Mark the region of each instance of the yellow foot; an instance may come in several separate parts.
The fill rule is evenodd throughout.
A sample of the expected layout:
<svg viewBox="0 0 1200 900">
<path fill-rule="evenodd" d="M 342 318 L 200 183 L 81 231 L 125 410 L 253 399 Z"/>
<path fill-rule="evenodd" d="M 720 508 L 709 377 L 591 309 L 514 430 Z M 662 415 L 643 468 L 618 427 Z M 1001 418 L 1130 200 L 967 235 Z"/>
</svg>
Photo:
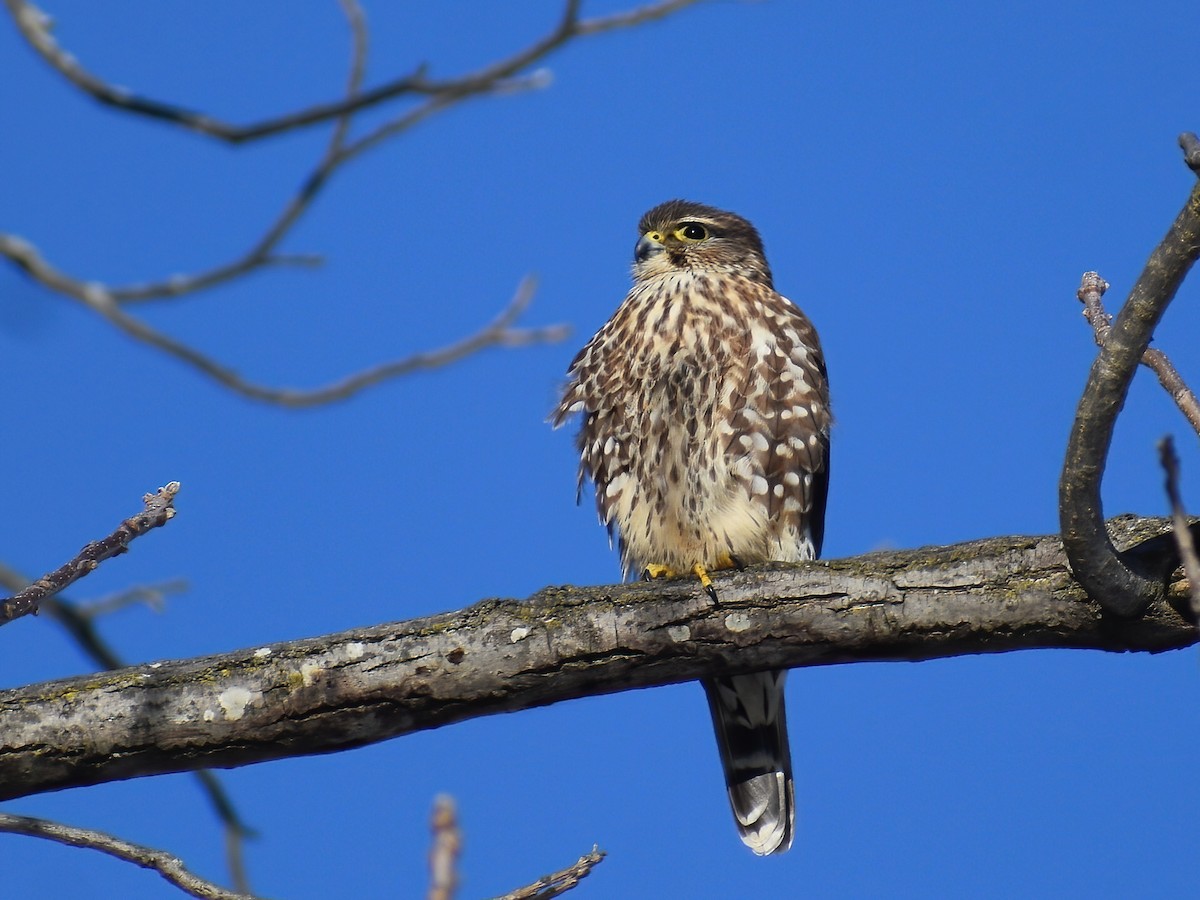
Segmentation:
<svg viewBox="0 0 1200 900">
<path fill-rule="evenodd" d="M 702 563 L 697 563 L 692 566 L 692 571 L 699 579 L 702 585 L 714 603 L 715 604 L 719 603 L 717 594 L 710 577 Z M 718 567 L 721 567 L 718 563 Z"/>
<path fill-rule="evenodd" d="M 719 602 L 715 588 L 705 566 L 699 562 L 692 566 L 691 571 L 700 581 L 702 585 L 714 603 Z M 674 578 L 680 574 L 670 567 L 662 564 L 647 564 L 643 571 L 644 580 L 652 580 L 660 578 Z M 722 557 L 713 568 L 717 570 L 731 567 L 731 563 Z"/>
<path fill-rule="evenodd" d="M 677 576 L 676 572 L 668 566 L 659 564 L 647 564 L 643 571 L 643 578 L 648 581 L 660 578 L 673 578 Z"/>
</svg>

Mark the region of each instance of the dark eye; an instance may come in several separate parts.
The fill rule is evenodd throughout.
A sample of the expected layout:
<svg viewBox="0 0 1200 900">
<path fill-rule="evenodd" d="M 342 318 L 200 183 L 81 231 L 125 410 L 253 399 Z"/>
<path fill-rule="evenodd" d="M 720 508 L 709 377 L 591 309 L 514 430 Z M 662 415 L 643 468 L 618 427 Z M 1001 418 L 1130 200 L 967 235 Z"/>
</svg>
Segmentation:
<svg viewBox="0 0 1200 900">
<path fill-rule="evenodd" d="M 708 231 L 703 225 L 693 222 L 689 222 L 682 225 L 677 233 L 684 239 L 694 241 L 699 241 L 708 237 Z"/>
</svg>

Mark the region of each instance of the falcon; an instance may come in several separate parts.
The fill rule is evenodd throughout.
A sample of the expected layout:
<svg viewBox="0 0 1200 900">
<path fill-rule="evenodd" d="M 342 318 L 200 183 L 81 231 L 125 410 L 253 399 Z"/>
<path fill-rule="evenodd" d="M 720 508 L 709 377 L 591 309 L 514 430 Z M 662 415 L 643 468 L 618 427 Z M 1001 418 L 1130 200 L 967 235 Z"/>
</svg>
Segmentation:
<svg viewBox="0 0 1200 900">
<path fill-rule="evenodd" d="M 550 420 L 556 428 L 575 414 L 580 415 L 578 493 L 587 477 L 593 481 L 599 519 L 617 539 L 624 576 L 641 573 L 647 577 L 695 575 L 716 601 L 709 572 L 771 561 L 797 562 L 816 558 L 821 548 L 828 481 L 831 418 L 826 367 L 815 329 L 802 311 L 775 290 L 760 235 L 749 221 L 735 214 L 693 202 L 672 199 L 643 215 L 634 252 L 633 286 L 621 306 L 571 362 L 563 395 Z M 733 813 L 742 841 L 758 856 L 784 852 L 793 844 L 794 792 L 784 704 L 784 670 L 703 679 Z"/>
</svg>

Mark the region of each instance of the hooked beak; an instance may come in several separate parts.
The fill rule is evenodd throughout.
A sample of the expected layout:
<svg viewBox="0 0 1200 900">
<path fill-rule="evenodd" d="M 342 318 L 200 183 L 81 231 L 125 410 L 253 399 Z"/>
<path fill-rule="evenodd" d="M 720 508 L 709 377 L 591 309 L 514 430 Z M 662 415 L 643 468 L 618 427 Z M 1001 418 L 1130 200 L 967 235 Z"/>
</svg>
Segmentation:
<svg viewBox="0 0 1200 900">
<path fill-rule="evenodd" d="M 664 251 L 666 247 L 659 241 L 653 239 L 647 235 L 643 235 L 638 241 L 635 247 L 635 259 L 637 263 L 642 263 L 652 256 Z"/>
</svg>

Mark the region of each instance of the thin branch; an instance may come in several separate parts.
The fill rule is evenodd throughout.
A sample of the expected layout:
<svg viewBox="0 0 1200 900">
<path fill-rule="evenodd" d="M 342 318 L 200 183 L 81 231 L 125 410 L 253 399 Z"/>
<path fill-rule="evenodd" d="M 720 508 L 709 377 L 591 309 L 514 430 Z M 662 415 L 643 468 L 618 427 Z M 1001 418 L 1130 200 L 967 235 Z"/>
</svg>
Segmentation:
<svg viewBox="0 0 1200 900">
<path fill-rule="evenodd" d="M 1159 441 L 1160 461 L 1165 473 L 1165 488 L 1171 510 L 1172 529 L 1182 566 L 1188 582 L 1193 615 L 1200 624 L 1200 564 L 1193 535 L 1183 505 L 1179 487 L 1179 463 L 1172 437 L 1166 436 Z"/>
<path fill-rule="evenodd" d="M 1115 422 L 1125 400 L 1132 378 L 1148 347 L 1155 328 L 1200 251 L 1200 183 L 1196 184 L 1170 229 L 1151 256 L 1107 336 L 1092 367 L 1072 425 L 1059 486 L 1059 506 L 1062 540 L 1073 572 L 1088 593 L 1100 600 L 1110 614 L 1132 616 L 1163 595 L 1165 572 L 1147 570 L 1118 555 L 1104 526 L 1100 489 Z"/>
<path fill-rule="evenodd" d="M 4 0 L 20 33 L 43 60 L 78 88 L 100 102 L 126 112 L 152 118 L 234 144 L 243 143 L 352 115 L 358 111 L 409 95 L 453 95 L 482 92 L 493 89 L 483 85 L 503 81 L 554 52 L 570 40 L 630 27 L 669 16 L 699 1 L 695 0 L 671 0 L 649 4 L 626 12 L 584 20 L 578 19 L 578 2 L 568 2 L 564 16 L 554 31 L 512 56 L 477 71 L 448 80 L 431 80 L 424 77 L 428 67 L 424 63 L 412 73 L 392 80 L 370 90 L 349 92 L 345 97 L 246 125 L 235 125 L 176 104 L 149 99 L 106 82 L 85 69 L 74 55 L 62 48 L 52 36 L 52 19 L 27 0 Z"/>
<path fill-rule="evenodd" d="M 692 680 L 710 675 L 861 661 L 914 660 L 1045 647 L 1156 651 L 1189 646 L 1200 640 L 1191 618 L 1166 602 L 1153 604 L 1142 618 L 1113 621 L 1069 574 L 1059 536 L 1001 538 L 816 563 L 759 567 L 720 575 L 718 608 L 695 579 L 586 588 L 554 587 L 523 601 L 490 600 L 456 612 L 197 659 L 158 663 L 0 692 L 0 800 L 53 790 L 147 775 L 249 763 L 347 749 L 472 718 L 583 697 Z M 1168 520 L 1125 518 L 1109 522 L 1121 544 L 1153 566 L 1177 559 Z"/>
<path fill-rule="evenodd" d="M 0 602 L 0 626 L 27 614 L 36 614 L 42 602 L 91 572 L 103 561 L 127 551 L 129 542 L 155 528 L 162 526 L 174 516 L 173 500 L 180 488 L 179 482 L 171 482 L 157 491 L 143 496 L 144 510 L 125 520 L 108 536 L 85 546 L 72 560 L 8 598 Z"/>
<path fill-rule="evenodd" d="M 158 584 L 134 586 L 98 599 L 79 604 L 78 609 L 79 614 L 89 619 L 109 615 L 129 606 L 144 605 L 156 612 L 160 613 L 164 610 L 168 596 L 185 592 L 189 584 L 180 578 Z"/>
<path fill-rule="evenodd" d="M 667 17 L 693 4 L 697 0 L 668 0 L 612 15 L 580 19 L 578 2 L 566 2 L 560 22 L 547 35 L 514 55 L 456 79 L 427 80 L 424 69 L 372 91 L 362 91 L 369 42 L 365 18 L 356 0 L 341 0 L 353 40 L 345 99 L 239 129 L 202 114 L 144 98 L 109 85 L 89 73 L 53 40 L 48 17 L 26 0 L 4 0 L 23 35 L 51 66 L 96 99 L 127 111 L 155 117 L 228 140 L 240 141 L 332 119 L 337 121 L 322 157 L 257 242 L 238 258 L 197 273 L 175 275 L 160 281 L 127 285 L 109 285 L 73 276 L 52 265 L 32 243 L 16 235 L 0 235 L 0 252 L 34 280 L 92 310 L 132 338 L 172 356 L 245 397 L 289 407 L 313 406 L 341 400 L 382 381 L 453 362 L 489 346 L 513 347 L 558 341 L 568 332 L 562 325 L 539 329 L 488 328 L 449 347 L 385 363 L 313 390 L 271 387 L 245 379 L 232 368 L 122 310 L 123 305 L 182 296 L 223 284 L 266 266 L 318 264 L 317 256 L 280 254 L 277 249 L 338 169 L 360 154 L 466 99 L 544 87 L 549 81 L 545 71 L 525 71 L 574 38 L 595 35 Z M 409 93 L 424 97 L 417 105 L 354 140 L 349 139 L 352 114 L 370 105 Z"/>
<path fill-rule="evenodd" d="M 357 0 L 339 0 L 339 4 L 342 9 L 352 36 L 351 64 L 345 92 L 346 102 L 353 102 L 360 94 L 365 73 L 369 46 L 369 34 L 364 13 Z M 341 148 L 344 143 L 353 119 L 351 111 L 347 110 L 337 118 L 330 149 L 334 151 Z"/>
<path fill-rule="evenodd" d="M 1161 384 L 1197 433 L 1200 437 L 1200 401 L 1183 380 L 1178 371 L 1163 351 L 1149 347 L 1142 356 L 1141 363 L 1153 371 Z M 1084 305 L 1083 315 L 1093 329 L 1097 346 L 1103 347 L 1110 331 L 1112 318 L 1104 309 L 1102 298 L 1109 286 L 1096 272 L 1088 272 L 1083 275 L 1077 296 Z"/>
<path fill-rule="evenodd" d="M 191 896 L 208 900 L 254 900 L 252 895 L 227 890 L 190 872 L 179 858 L 169 853 L 129 842 L 103 832 L 71 826 L 43 819 L 0 813 L 0 832 L 43 838 L 70 846 L 88 848 L 157 872 L 169 882 Z"/>
<path fill-rule="evenodd" d="M 457 864 L 462 845 L 462 836 L 458 825 L 455 806 L 452 798 L 446 795 L 440 795 L 436 798 L 431 823 L 433 842 L 430 854 L 431 879 L 428 900 L 453 900 L 458 888 Z"/>
<path fill-rule="evenodd" d="M 189 345 L 153 327 L 121 308 L 122 303 L 182 295 L 207 288 L 285 259 L 276 255 L 274 250 L 300 218 L 337 168 L 379 138 L 378 132 L 347 147 L 345 142 L 349 126 L 348 113 L 334 130 L 321 161 L 269 229 L 249 251 L 238 260 L 197 275 L 176 276 L 159 283 L 121 288 L 76 279 L 50 264 L 33 244 L 15 235 L 0 235 L 0 255 L 8 257 L 34 280 L 87 307 L 131 337 L 176 358 L 228 388 L 248 398 L 292 408 L 310 407 L 343 400 L 369 387 L 419 371 L 448 365 L 490 347 L 517 347 L 561 341 L 570 331 L 564 324 L 524 330 L 513 326 L 532 298 L 534 282 L 526 278 L 512 300 L 491 325 L 444 348 L 418 353 L 371 367 L 324 386 L 309 390 L 268 386 L 242 377 L 237 371 Z M 367 34 L 360 7 L 352 0 L 345 0 L 343 7 L 351 26 L 353 41 L 348 91 L 356 92 L 366 69 Z M 429 112 L 416 111 L 421 114 L 384 127 L 394 132 L 401 124 L 407 128 Z"/>
<path fill-rule="evenodd" d="M 605 857 L 606 853 L 594 846 L 592 851 L 570 866 L 551 875 L 544 876 L 534 883 L 505 894 L 496 900 L 550 900 L 577 886 Z"/>
<path fill-rule="evenodd" d="M 523 281 L 512 299 L 494 321 L 479 331 L 443 348 L 418 353 L 371 367 L 321 387 L 309 390 L 270 386 L 244 378 L 238 372 L 187 344 L 158 330 L 120 308 L 102 286 L 71 282 L 65 294 L 98 314 L 129 336 L 164 352 L 237 393 L 252 399 L 293 408 L 311 407 L 345 399 L 371 386 L 418 371 L 434 369 L 451 364 L 490 347 L 512 348 L 561 341 L 570 331 L 569 326 L 560 324 L 536 328 L 515 328 L 514 323 L 532 299 L 535 283 L 531 277 Z M 0 235 L 0 254 L 16 258 L 28 270 L 39 270 L 38 280 L 60 277 L 43 262 L 34 247 L 9 236 Z"/>
<path fill-rule="evenodd" d="M 282 265 L 313 267 L 321 265 L 321 257 L 310 254 L 275 254 L 270 251 L 285 232 L 279 230 L 286 216 L 282 215 L 250 251 L 233 261 L 196 274 L 175 274 L 161 281 L 113 287 L 94 281 L 86 281 L 67 274 L 46 260 L 32 243 L 17 234 L 0 234 L 0 256 L 6 257 L 29 277 L 50 289 L 75 299 L 85 300 L 88 294 L 101 294 L 114 303 L 127 303 L 150 300 L 172 299 L 214 287 L 262 268 Z M 285 212 L 291 214 L 286 224 L 289 228 L 297 217 L 290 204 Z"/>
</svg>

